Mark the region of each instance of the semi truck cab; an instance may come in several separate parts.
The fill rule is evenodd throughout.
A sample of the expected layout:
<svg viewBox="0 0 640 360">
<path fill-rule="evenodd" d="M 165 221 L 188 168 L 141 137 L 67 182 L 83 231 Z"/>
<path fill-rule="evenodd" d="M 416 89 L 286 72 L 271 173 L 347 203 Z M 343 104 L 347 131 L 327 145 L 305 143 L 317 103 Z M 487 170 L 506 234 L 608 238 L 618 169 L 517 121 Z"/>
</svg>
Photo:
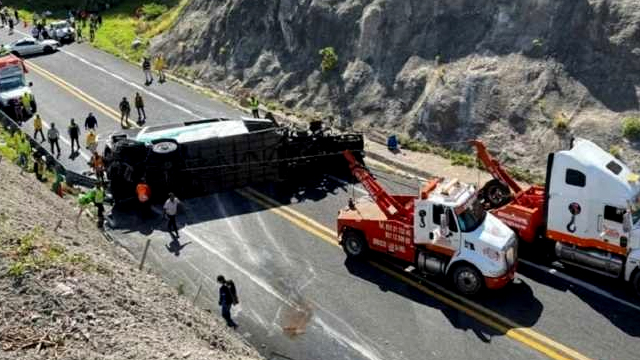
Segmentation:
<svg viewBox="0 0 640 360">
<path fill-rule="evenodd" d="M 546 205 L 546 237 L 556 241 L 555 250 L 557 256 L 563 261 L 611 276 L 623 276 L 628 282 L 637 271 L 640 254 L 640 177 L 634 173 L 622 162 L 590 141 L 582 139 L 575 139 L 570 150 L 560 151 L 549 155 L 547 174 Z"/>
</svg>

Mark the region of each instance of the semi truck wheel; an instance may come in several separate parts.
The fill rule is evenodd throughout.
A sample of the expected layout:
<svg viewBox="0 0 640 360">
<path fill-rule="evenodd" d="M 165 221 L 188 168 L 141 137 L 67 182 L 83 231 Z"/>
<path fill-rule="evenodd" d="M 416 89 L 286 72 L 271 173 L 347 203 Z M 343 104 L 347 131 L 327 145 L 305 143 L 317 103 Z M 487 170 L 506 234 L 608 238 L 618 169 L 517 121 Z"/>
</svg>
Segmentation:
<svg viewBox="0 0 640 360">
<path fill-rule="evenodd" d="M 484 285 L 484 280 L 479 271 L 470 265 L 462 264 L 454 269 L 452 277 L 452 280 L 457 291 L 466 296 L 472 296 L 478 294 L 482 289 Z"/>
<path fill-rule="evenodd" d="M 636 295 L 640 297 L 640 270 L 636 270 L 634 274 L 631 279 L 631 284 Z"/>
<path fill-rule="evenodd" d="M 355 231 L 346 231 L 342 236 L 342 245 L 344 250 L 348 257 L 353 258 L 361 258 L 366 252 L 367 248 L 367 244 L 362 234 Z"/>
<path fill-rule="evenodd" d="M 483 196 L 484 200 L 490 204 L 492 208 L 496 208 L 501 206 L 505 204 L 510 201 L 511 195 L 509 188 L 503 183 L 497 179 L 493 179 L 486 184 L 481 191 Z"/>
</svg>

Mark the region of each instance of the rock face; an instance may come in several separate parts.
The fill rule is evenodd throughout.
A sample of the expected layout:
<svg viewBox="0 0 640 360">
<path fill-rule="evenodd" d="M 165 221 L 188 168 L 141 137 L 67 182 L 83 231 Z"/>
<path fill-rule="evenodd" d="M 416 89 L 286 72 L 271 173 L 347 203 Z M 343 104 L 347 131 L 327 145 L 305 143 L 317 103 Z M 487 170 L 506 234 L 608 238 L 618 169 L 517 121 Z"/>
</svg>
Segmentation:
<svg viewBox="0 0 640 360">
<path fill-rule="evenodd" d="M 363 129 L 388 129 L 433 142 L 453 142 L 480 136 L 512 162 L 540 165 L 546 160 L 545 154 L 562 146 L 569 134 L 593 139 L 606 149 L 613 144 L 624 144 L 626 161 L 635 158 L 635 144 L 622 142 L 621 119 L 638 111 L 638 86 L 640 82 L 640 3 L 636 0 L 230 0 L 192 0 L 173 29 L 155 40 L 153 50 L 166 52 L 170 66 L 189 69 L 201 81 L 231 90 L 242 87 L 251 89 L 262 98 L 274 100 L 294 109 L 312 108 L 348 121 Z M 339 57 L 337 69 L 325 73 L 321 72 L 319 49 L 332 46 Z M 558 130 L 557 122 L 568 122 L 568 131 Z M 469 148 L 464 145 L 450 144 L 461 149 Z"/>
</svg>

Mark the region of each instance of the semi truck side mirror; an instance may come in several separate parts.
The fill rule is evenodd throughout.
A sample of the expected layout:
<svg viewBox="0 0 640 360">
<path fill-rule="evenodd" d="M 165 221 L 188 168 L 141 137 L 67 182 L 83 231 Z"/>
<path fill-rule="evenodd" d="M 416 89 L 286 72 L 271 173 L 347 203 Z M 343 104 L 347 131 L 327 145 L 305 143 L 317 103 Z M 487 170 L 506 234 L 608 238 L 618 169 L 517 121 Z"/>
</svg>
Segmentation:
<svg viewBox="0 0 640 360">
<path fill-rule="evenodd" d="M 632 228 L 632 224 L 631 213 L 628 212 L 628 211 L 624 213 L 623 220 L 623 231 L 626 233 L 630 232 Z"/>
</svg>

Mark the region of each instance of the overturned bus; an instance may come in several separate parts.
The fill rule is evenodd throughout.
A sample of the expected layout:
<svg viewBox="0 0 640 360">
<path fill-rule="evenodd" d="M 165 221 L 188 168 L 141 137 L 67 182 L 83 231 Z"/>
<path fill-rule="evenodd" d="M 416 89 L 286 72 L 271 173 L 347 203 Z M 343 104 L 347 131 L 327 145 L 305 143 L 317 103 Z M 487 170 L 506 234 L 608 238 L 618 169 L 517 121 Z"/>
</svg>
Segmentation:
<svg viewBox="0 0 640 360">
<path fill-rule="evenodd" d="M 168 192 L 173 192 L 182 197 L 193 197 L 259 183 L 287 181 L 326 174 L 349 173 L 348 165 L 341 153 L 345 150 L 350 150 L 359 156 L 363 156 L 364 141 L 361 134 L 333 134 L 323 128 L 321 122 L 313 122 L 305 131 L 279 125 L 269 120 L 248 118 L 231 119 L 217 118 L 126 130 L 113 134 L 104 151 L 111 193 L 116 202 L 134 198 L 136 185 L 144 178 L 151 188 L 155 199 L 163 198 Z"/>
</svg>

